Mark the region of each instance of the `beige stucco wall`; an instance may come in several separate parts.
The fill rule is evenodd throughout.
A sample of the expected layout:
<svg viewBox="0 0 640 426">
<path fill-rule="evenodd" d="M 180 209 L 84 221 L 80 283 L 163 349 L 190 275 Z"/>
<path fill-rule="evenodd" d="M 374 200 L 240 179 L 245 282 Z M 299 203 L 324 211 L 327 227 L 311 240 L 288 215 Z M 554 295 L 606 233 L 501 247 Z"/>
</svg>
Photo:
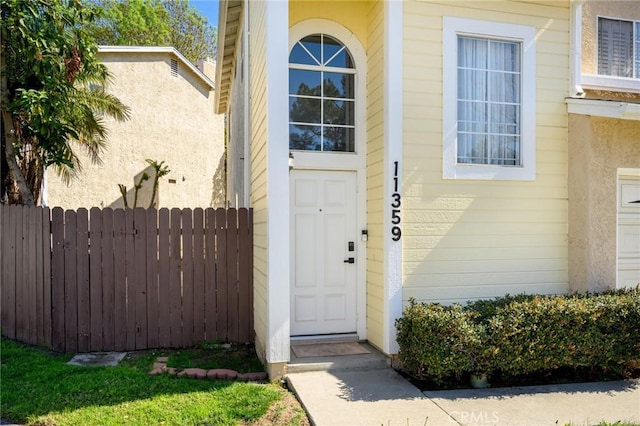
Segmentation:
<svg viewBox="0 0 640 426">
<path fill-rule="evenodd" d="M 589 74 L 597 74 L 597 22 L 598 16 L 610 18 L 615 18 L 629 20 L 640 20 L 640 5 L 637 0 L 587 0 L 583 6 L 582 29 L 582 72 Z"/>
<path fill-rule="evenodd" d="M 403 183 L 403 300 L 413 297 L 419 300 L 447 303 L 519 293 L 562 293 L 568 291 L 567 194 L 567 116 L 564 98 L 568 95 L 569 77 L 569 1 L 502 1 L 444 2 L 404 1 L 404 10 Z M 536 141 L 536 181 L 443 179 L 443 54 L 443 16 L 533 26 L 536 32 Z"/>
<path fill-rule="evenodd" d="M 569 170 L 569 274 L 571 289 L 579 291 L 596 291 L 616 287 L 617 172 L 619 168 L 640 168 L 640 121 L 622 120 L 569 114 L 569 152 L 571 160 Z"/>
<path fill-rule="evenodd" d="M 133 203 L 133 184 L 144 171 L 150 172 L 146 159 L 164 162 L 172 172 L 160 179 L 158 195 L 158 207 L 204 207 L 224 205 L 225 192 L 224 145 L 224 116 L 213 114 L 214 94 L 201 78 L 178 60 L 178 77 L 171 76 L 170 59 L 176 59 L 172 53 L 135 52 L 131 53 L 101 53 L 100 57 L 114 77 L 109 91 L 131 108 L 131 119 L 125 122 L 105 121 L 109 132 L 109 141 L 102 156 L 103 164 L 93 165 L 86 156 L 79 152 L 84 171 L 67 187 L 52 170 L 47 172 L 46 193 L 47 205 L 68 208 L 91 207 L 124 207 L 118 184 L 124 184 L 129 190 L 128 200 Z M 138 206 L 146 207 L 150 200 L 152 180 L 148 180 L 140 192 Z"/>
</svg>

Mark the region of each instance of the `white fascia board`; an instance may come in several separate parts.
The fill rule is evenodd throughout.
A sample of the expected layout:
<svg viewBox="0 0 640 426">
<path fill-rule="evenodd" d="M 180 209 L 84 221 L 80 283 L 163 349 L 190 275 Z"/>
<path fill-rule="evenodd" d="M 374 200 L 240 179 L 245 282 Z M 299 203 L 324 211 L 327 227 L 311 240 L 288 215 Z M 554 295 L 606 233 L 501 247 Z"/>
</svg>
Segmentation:
<svg viewBox="0 0 640 426">
<path fill-rule="evenodd" d="M 290 274 L 289 268 L 290 256 L 290 229 L 289 166 L 289 145 L 281 141 L 288 141 L 288 47 L 289 43 L 288 26 L 282 24 L 288 22 L 288 1 L 264 1 L 267 34 L 266 43 L 266 93 L 267 127 L 267 192 L 268 196 L 267 221 L 267 272 L 268 311 L 267 318 L 267 363 L 287 362 L 290 358 Z"/>
<path fill-rule="evenodd" d="M 184 65 L 185 65 L 205 83 L 209 86 L 211 90 L 215 90 L 215 83 L 209 78 L 190 61 L 176 49 L 170 46 L 98 46 L 98 53 L 129 53 L 142 55 L 148 53 L 163 53 L 172 54 Z"/>
<path fill-rule="evenodd" d="M 403 72 L 402 63 L 403 41 L 403 29 L 402 25 L 403 3 L 399 1 L 386 1 L 384 5 L 384 108 L 383 116 L 384 124 L 384 229 L 383 304 L 383 351 L 388 354 L 397 354 L 399 349 L 396 339 L 395 321 L 402 315 L 402 237 L 397 241 L 392 240 L 392 205 L 394 192 L 402 195 L 403 117 Z M 400 213 L 401 221 L 399 225 L 402 229 L 402 210 Z M 397 177 L 397 188 L 393 179 Z"/>
<path fill-rule="evenodd" d="M 566 100 L 568 113 L 573 114 L 585 115 L 609 118 L 633 120 L 640 120 L 640 104 L 618 101 L 568 98 Z"/>
</svg>

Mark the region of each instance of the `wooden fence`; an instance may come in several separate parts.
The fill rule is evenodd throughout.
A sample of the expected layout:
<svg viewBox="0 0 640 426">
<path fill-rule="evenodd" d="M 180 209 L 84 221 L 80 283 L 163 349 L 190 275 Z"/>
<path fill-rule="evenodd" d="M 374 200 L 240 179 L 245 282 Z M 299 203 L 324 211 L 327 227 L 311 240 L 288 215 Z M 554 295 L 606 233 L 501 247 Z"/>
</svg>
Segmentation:
<svg viewBox="0 0 640 426">
<path fill-rule="evenodd" d="M 2 335 L 28 343 L 44 345 L 63 352 L 120 351 L 168 347 L 187 347 L 207 341 L 250 342 L 253 338 L 252 281 L 252 211 L 245 209 L 113 209 L 68 210 L 18 206 L 0 206 L 0 286 Z"/>
</svg>

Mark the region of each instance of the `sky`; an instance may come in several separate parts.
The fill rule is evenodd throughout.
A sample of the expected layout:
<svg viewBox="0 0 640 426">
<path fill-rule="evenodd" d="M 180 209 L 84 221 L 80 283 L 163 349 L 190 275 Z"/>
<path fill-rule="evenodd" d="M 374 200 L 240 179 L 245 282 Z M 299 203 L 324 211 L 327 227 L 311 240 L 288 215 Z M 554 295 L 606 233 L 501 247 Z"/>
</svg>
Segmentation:
<svg viewBox="0 0 640 426">
<path fill-rule="evenodd" d="M 202 15 L 207 18 L 209 24 L 214 27 L 218 27 L 218 10 L 219 4 L 218 0 L 190 0 L 189 4 L 199 10 Z"/>
</svg>

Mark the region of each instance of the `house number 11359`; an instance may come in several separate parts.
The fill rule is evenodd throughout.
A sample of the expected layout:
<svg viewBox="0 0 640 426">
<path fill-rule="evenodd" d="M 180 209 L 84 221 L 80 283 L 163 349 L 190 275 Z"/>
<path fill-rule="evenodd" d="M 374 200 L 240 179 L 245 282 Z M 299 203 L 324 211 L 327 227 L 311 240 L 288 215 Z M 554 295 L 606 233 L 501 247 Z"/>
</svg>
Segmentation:
<svg viewBox="0 0 640 426">
<path fill-rule="evenodd" d="M 391 222 L 392 226 L 391 231 L 393 241 L 399 241 L 401 237 L 402 233 L 401 226 L 401 215 L 400 217 L 402 203 L 401 196 L 399 192 L 398 165 L 398 161 L 394 161 L 393 192 L 391 196 L 392 200 L 391 205 L 392 208 L 391 213 Z"/>
</svg>

